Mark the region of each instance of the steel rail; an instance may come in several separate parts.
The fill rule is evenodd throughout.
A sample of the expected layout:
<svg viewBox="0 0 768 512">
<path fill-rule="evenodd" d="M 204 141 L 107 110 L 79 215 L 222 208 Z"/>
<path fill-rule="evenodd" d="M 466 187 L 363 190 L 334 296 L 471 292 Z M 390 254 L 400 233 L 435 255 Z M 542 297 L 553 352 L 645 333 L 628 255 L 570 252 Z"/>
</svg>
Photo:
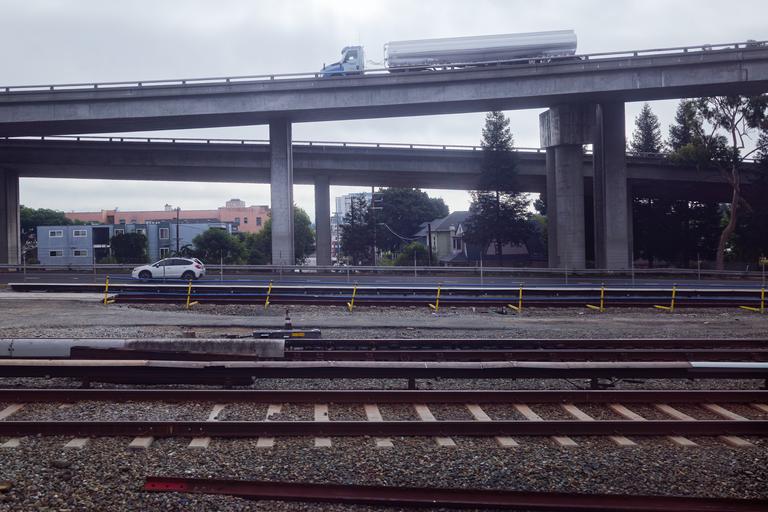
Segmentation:
<svg viewBox="0 0 768 512">
<path fill-rule="evenodd" d="M 473 420 L 413 421 L 238 421 L 6 421 L 0 421 L 0 436 L 89 436 L 102 437 L 125 436 L 174 437 L 197 437 L 202 436 L 231 438 L 268 436 L 273 437 L 318 436 L 352 437 L 365 436 L 504 436 L 508 435 L 529 436 L 601 436 L 605 435 L 650 436 L 668 435 L 685 436 L 753 435 L 764 436 L 768 433 L 768 420 L 735 421 L 731 420 L 649 420 L 645 421 L 611 420 L 584 421 L 578 420 L 502 420 L 486 422 Z"/>
<path fill-rule="evenodd" d="M 545 352 L 539 349 L 515 349 L 513 343 L 508 349 L 404 349 L 398 350 L 380 349 L 347 350 L 343 349 L 325 350 L 286 350 L 281 357 L 273 356 L 267 357 L 238 353 L 196 352 L 173 350 L 155 350 L 79 347 L 70 348 L 70 357 L 77 359 L 137 359 L 199 361 L 257 361 L 274 360 L 297 361 L 496 361 L 539 361 L 543 359 L 550 361 L 686 361 L 697 360 L 720 361 L 768 361 L 768 348 L 728 349 L 713 348 L 707 349 L 550 349 Z"/>
<path fill-rule="evenodd" d="M 573 511 L 666 512 L 756 512 L 768 509 L 768 500 L 755 499 L 712 498 L 607 494 L 586 494 L 551 492 L 535 492 L 492 489 L 438 488 L 385 486 L 349 485 L 326 483 L 311 483 L 168 477 L 164 476 L 150 476 L 145 479 L 143 490 L 153 492 L 172 492 L 227 495 L 262 500 L 269 500 L 418 507 L 434 507 L 500 509 L 516 509 L 534 511 Z"/>
<path fill-rule="evenodd" d="M 388 338 L 374 339 L 290 338 L 285 340 L 285 349 L 290 350 L 325 350 L 348 349 L 368 350 L 416 348 L 438 350 L 465 348 L 463 349 L 538 349 L 542 350 L 561 349 L 691 349 L 713 349 L 718 348 L 751 349 L 761 349 L 768 348 L 768 338 L 715 338 L 711 339 L 699 338 L 593 338 L 589 339 L 553 338 L 480 338 L 476 339 L 458 338 Z"/>
<path fill-rule="evenodd" d="M 626 378 L 715 379 L 768 379 L 768 363 L 760 362 L 557 362 L 546 361 L 439 362 L 327 361 L 170 361 L 148 360 L 79 360 L 1 359 L 0 364 L 0 377 L 60 377 L 77 379 L 87 383 L 92 381 L 117 383 L 172 384 L 251 385 L 254 379 L 273 378 L 305 378 L 392 379 L 441 378 L 463 379 L 472 378 L 506 379 L 527 378 L 550 379 L 573 378 L 598 379 Z"/>
<path fill-rule="evenodd" d="M 8 86 L 0 86 L 0 94 L 9 94 L 31 92 L 69 91 L 73 90 L 135 88 L 171 86 L 190 86 L 223 85 L 234 83 L 254 82 L 282 80 L 307 80 L 312 81 L 320 78 L 325 74 L 321 71 L 298 73 L 208 77 L 202 78 L 158 79 L 135 81 L 123 81 L 84 83 L 46 84 Z M 640 58 L 658 55 L 701 53 L 747 50 L 764 47 L 768 41 L 741 41 L 737 42 L 634 50 L 608 52 L 601 52 L 564 57 L 548 57 L 552 64 L 573 62 L 577 59 L 582 61 L 624 58 Z M 492 64 L 503 66 L 529 65 L 532 60 L 540 61 L 540 58 L 518 58 Z M 370 76 L 379 76 L 390 73 L 388 68 L 377 68 L 362 71 L 356 75 L 364 78 Z M 398 71 L 421 73 L 424 66 L 398 68 Z M 466 65 L 453 70 L 443 65 L 441 73 L 447 73 L 464 70 L 472 66 Z M 344 79 L 344 76 L 329 79 Z M 487 67 L 477 67 L 477 69 L 487 69 Z M 540 62 L 542 66 L 549 62 Z"/>
<path fill-rule="evenodd" d="M 768 391 L 762 390 L 251 390 L 189 389 L 21 389 L 0 389 L 0 402 L 11 403 L 70 403 L 83 401 L 116 402 L 207 402 L 226 403 L 244 402 L 251 403 L 301 403 L 310 404 L 321 403 L 354 404 L 374 403 L 381 404 L 442 403 L 449 404 L 486 403 L 503 404 L 526 403 L 583 403 L 596 404 L 621 403 L 768 403 Z"/>
</svg>

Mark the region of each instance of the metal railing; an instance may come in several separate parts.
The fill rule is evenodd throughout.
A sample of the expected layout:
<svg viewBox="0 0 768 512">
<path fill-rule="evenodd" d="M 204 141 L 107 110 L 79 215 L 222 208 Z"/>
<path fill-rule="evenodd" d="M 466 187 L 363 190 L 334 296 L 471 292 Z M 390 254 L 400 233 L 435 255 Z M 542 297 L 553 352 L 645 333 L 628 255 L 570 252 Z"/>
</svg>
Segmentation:
<svg viewBox="0 0 768 512">
<path fill-rule="evenodd" d="M 660 268 L 635 268 L 616 270 L 560 268 L 474 266 L 323 266 L 285 265 L 228 265 L 206 264 L 207 274 L 210 278 L 219 272 L 279 274 L 291 275 L 298 274 L 348 274 L 353 275 L 402 274 L 428 276 L 446 275 L 495 276 L 515 278 L 526 277 L 536 278 L 547 277 L 621 278 L 655 276 L 684 279 L 719 278 L 727 279 L 742 278 L 761 280 L 766 280 L 766 267 L 745 265 L 744 270 L 727 270 Z M 41 271 L 105 272 L 112 271 L 128 271 L 143 264 L 97 264 L 85 263 L 56 265 L 46 264 L 0 264 L 0 271 L 30 272 Z"/>
<path fill-rule="evenodd" d="M 238 146 L 239 145 L 252 145 L 267 146 L 271 142 L 266 139 L 201 138 L 177 137 L 95 136 L 88 135 L 80 136 L 55 136 L 10 136 L 0 137 L 0 140 L 65 141 L 82 142 L 158 143 L 183 144 L 209 144 Z M 454 144 L 404 143 L 341 141 L 328 141 L 320 140 L 310 141 L 294 140 L 292 145 L 306 147 L 325 146 L 351 148 L 419 149 L 455 150 L 469 152 L 482 150 L 482 146 Z M 664 153 L 636 152 L 627 152 L 628 156 L 651 159 L 663 159 L 669 155 Z M 546 148 L 524 147 L 514 147 L 513 151 L 523 153 L 542 154 L 546 153 Z M 585 148 L 585 154 L 592 154 L 592 148 Z"/>
<path fill-rule="evenodd" d="M 61 91 L 76 90 L 175 86 L 221 85 L 255 82 L 285 80 L 313 80 L 324 77 L 322 71 L 296 73 L 209 77 L 203 78 L 158 79 L 135 81 L 120 81 L 85 83 L 45 84 L 10 86 L 0 86 L 0 93 Z M 511 59 L 497 64 L 504 65 L 528 64 L 532 61 L 543 64 L 563 62 L 572 63 L 574 58 L 582 61 L 605 60 L 619 58 L 636 58 L 648 56 L 686 54 L 694 52 L 732 51 L 764 48 L 768 45 L 768 41 L 738 42 L 633 50 L 610 52 L 601 52 L 564 57 L 550 57 L 543 63 L 537 58 L 529 58 Z M 363 71 L 354 76 L 379 76 L 390 72 L 387 68 L 376 68 Z M 474 63 L 468 63 L 441 68 L 446 72 L 461 70 Z M 398 71 L 422 72 L 424 66 L 412 67 L 397 67 Z"/>
</svg>

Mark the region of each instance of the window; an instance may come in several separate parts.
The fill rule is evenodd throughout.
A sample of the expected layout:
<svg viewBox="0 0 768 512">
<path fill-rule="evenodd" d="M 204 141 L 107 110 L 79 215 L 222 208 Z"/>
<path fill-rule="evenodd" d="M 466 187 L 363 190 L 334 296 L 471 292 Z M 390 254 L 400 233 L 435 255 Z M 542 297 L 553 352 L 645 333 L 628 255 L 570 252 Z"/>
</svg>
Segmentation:
<svg viewBox="0 0 768 512">
<path fill-rule="evenodd" d="M 241 223 L 240 222 L 240 217 L 235 217 L 234 222 L 237 224 Z"/>
<path fill-rule="evenodd" d="M 244 224 L 248 224 L 248 217 L 244 217 L 243 220 L 243 222 Z"/>
<path fill-rule="evenodd" d="M 63 236 L 63 230 L 49 230 L 49 238 L 62 238 Z"/>
<path fill-rule="evenodd" d="M 137 235 L 138 234 L 146 235 L 146 229 L 144 228 L 137 228 L 136 231 Z"/>
<path fill-rule="evenodd" d="M 124 233 L 124 229 L 122 229 L 118 228 L 114 230 L 114 234 L 115 236 L 119 235 L 123 235 Z"/>
<path fill-rule="evenodd" d="M 454 237 L 452 240 L 453 244 L 453 249 L 456 250 L 461 250 L 462 248 L 462 239 L 458 237 Z"/>
<path fill-rule="evenodd" d="M 168 240 L 170 237 L 170 232 L 169 228 L 159 228 L 159 238 L 162 240 Z"/>
<path fill-rule="evenodd" d="M 170 253 L 170 248 L 166 247 L 162 247 L 164 248 L 160 248 L 159 253 L 160 257 L 162 258 L 167 257 Z"/>
<path fill-rule="evenodd" d="M 87 237 L 88 232 L 84 229 L 77 229 L 73 230 L 73 237 Z"/>
<path fill-rule="evenodd" d="M 63 250 L 50 250 L 49 252 L 49 256 L 52 257 L 62 257 L 64 254 Z"/>
<path fill-rule="evenodd" d="M 84 257 L 88 256 L 88 251 L 85 249 L 74 249 L 72 253 L 73 256 L 78 257 Z"/>
<path fill-rule="evenodd" d="M 124 224 L 126 223 L 124 218 L 120 218 L 122 219 L 119 219 L 119 224 Z"/>
<path fill-rule="evenodd" d="M 261 226 L 262 224 L 262 218 L 260 217 L 256 217 L 256 224 L 257 226 Z"/>
</svg>

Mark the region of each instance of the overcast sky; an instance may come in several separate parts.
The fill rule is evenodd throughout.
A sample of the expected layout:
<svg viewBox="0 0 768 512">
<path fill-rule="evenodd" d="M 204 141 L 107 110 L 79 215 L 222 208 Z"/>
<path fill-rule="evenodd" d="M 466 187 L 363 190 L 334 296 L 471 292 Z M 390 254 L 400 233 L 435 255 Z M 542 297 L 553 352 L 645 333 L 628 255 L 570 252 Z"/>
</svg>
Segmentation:
<svg viewBox="0 0 768 512">
<path fill-rule="evenodd" d="M 395 40 L 568 29 L 577 31 L 579 53 L 640 49 L 768 39 L 768 0 L 741 0 L 735 12 L 721 1 L 705 0 L 581 0 L 577 2 L 546 0 L 420 0 L 281 0 L 277 1 L 257 0 L 136 0 L 117 2 L 98 0 L 0 0 L 0 85 L 39 84 L 244 75 L 314 71 L 338 59 L 341 47 L 351 44 L 364 44 L 369 60 L 382 61 L 384 42 Z M 186 209 L 213 208 L 236 196 L 251 204 L 269 204 L 269 186 L 84 180 L 22 179 L 21 198 L 24 205 L 65 210 L 136 209 L 162 209 L 166 203 Z M 453 144 L 479 144 L 483 113 L 473 114 L 294 124 L 294 139 Z M 538 147 L 538 115 L 541 109 L 508 112 L 517 146 Z M 265 125 L 227 128 L 155 132 L 151 135 L 267 139 Z M 466 192 L 429 190 L 430 195 L 443 197 L 452 210 L 468 209 L 469 197 Z M 666 135 L 676 101 L 652 102 Z M 295 186 L 295 202 L 314 215 L 312 186 Z M 626 104 L 628 135 L 641 104 Z M 333 197 L 360 188 L 332 186 Z"/>
</svg>

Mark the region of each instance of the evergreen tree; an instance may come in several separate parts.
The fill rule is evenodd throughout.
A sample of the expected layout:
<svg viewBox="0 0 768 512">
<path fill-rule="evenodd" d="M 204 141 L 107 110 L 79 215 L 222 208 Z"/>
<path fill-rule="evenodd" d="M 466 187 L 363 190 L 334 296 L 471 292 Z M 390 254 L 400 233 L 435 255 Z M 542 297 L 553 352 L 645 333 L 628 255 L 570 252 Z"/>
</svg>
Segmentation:
<svg viewBox="0 0 768 512">
<path fill-rule="evenodd" d="M 139 233 L 125 233 L 113 236 L 110 240 L 110 245 L 113 256 L 118 263 L 145 263 L 148 259 L 147 253 L 148 241 L 146 235 Z"/>
<path fill-rule="evenodd" d="M 669 137 L 668 144 L 672 151 L 676 152 L 687 145 L 696 144 L 701 142 L 700 134 L 702 133 L 702 120 L 700 115 L 698 115 L 694 100 L 682 99 L 678 105 L 675 116 L 674 122 L 669 129 Z"/>
<path fill-rule="evenodd" d="M 494 111 L 487 114 L 485 125 L 482 131 L 482 148 L 483 152 L 480 177 L 478 181 L 478 190 L 473 191 L 469 217 L 466 222 L 466 231 L 464 237 L 467 242 L 480 245 L 484 249 L 492 242 L 495 246 L 495 252 L 500 265 L 503 265 L 502 248 L 507 243 L 523 243 L 531 233 L 527 208 L 530 200 L 516 190 L 516 159 L 512 150 L 513 139 L 509 126 L 509 121 L 502 112 Z"/>
<path fill-rule="evenodd" d="M 630 145 L 630 150 L 634 153 L 660 153 L 663 148 L 660 126 L 658 118 L 653 112 L 649 104 L 645 103 L 635 120 L 635 128 Z"/>
</svg>

